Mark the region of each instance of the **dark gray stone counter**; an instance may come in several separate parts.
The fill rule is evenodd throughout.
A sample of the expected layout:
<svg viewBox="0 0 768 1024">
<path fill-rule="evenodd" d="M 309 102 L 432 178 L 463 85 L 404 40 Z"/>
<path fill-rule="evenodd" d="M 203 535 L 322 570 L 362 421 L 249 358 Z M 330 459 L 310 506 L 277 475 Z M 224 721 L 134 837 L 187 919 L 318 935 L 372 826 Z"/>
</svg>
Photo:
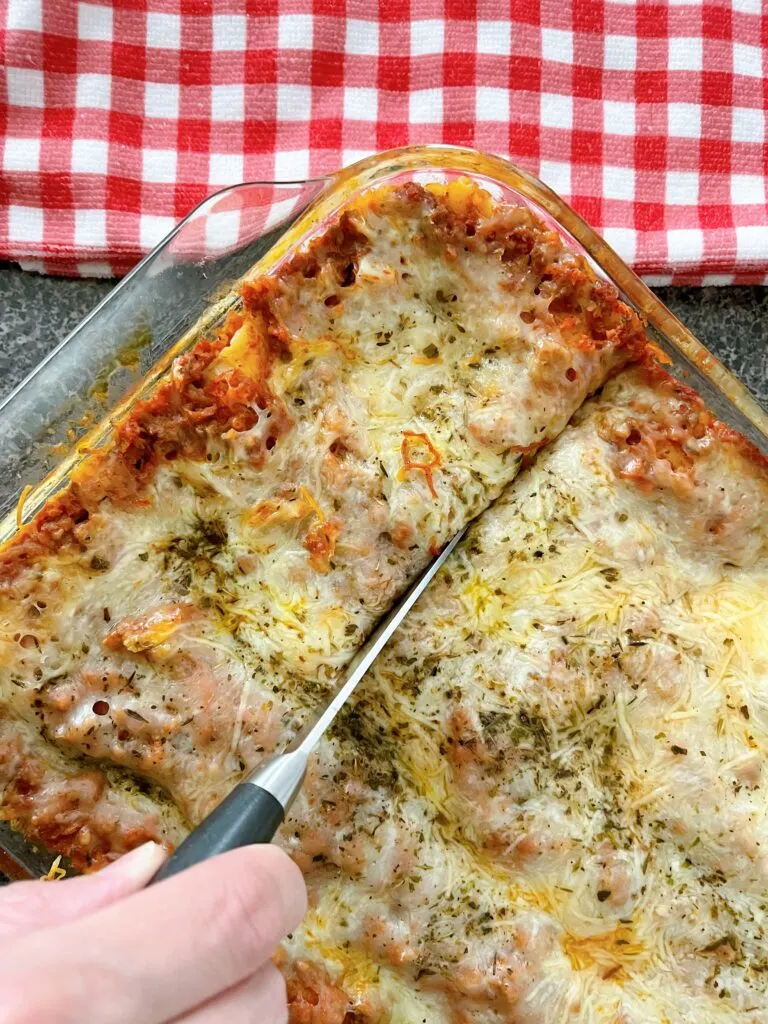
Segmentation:
<svg viewBox="0 0 768 1024">
<path fill-rule="evenodd" d="M 24 272 L 9 266 L 0 266 L 0 398 L 10 391 L 79 321 L 111 289 L 113 282 L 105 281 L 50 278 Z M 768 289 L 757 287 L 661 288 L 657 292 L 670 309 L 741 379 L 768 408 Z"/>
<path fill-rule="evenodd" d="M 764 408 L 768 409 L 768 288 L 756 287 L 659 288 L 654 290 L 672 312 L 738 377 L 742 380 L 759 400 Z"/>
</svg>

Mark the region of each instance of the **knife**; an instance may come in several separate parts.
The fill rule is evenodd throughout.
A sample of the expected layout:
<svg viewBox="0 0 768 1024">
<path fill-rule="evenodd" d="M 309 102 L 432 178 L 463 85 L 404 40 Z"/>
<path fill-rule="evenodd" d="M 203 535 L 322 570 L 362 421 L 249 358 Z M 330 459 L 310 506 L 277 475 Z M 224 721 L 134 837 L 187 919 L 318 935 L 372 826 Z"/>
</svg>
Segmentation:
<svg viewBox="0 0 768 1024">
<path fill-rule="evenodd" d="M 223 800 L 181 844 L 150 881 L 151 885 L 222 852 L 249 844 L 270 843 L 302 785 L 312 751 L 415 603 L 453 551 L 467 530 L 468 525 L 457 533 L 377 627 L 351 660 L 334 695 L 326 706 L 305 725 L 283 752 L 267 758 Z"/>
</svg>

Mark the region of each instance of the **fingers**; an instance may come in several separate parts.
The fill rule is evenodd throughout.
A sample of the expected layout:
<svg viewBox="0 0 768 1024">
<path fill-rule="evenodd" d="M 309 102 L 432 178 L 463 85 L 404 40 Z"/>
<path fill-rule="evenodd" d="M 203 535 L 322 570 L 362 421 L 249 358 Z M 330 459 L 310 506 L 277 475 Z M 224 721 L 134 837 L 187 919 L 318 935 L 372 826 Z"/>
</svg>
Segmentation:
<svg viewBox="0 0 768 1024">
<path fill-rule="evenodd" d="M 0 942 L 12 938 L 17 939 L 32 932 L 70 922 L 119 900 L 142 888 L 156 872 L 167 855 L 162 847 L 149 841 L 96 874 L 54 882 L 32 881 L 16 882 L 0 890 Z"/>
<path fill-rule="evenodd" d="M 280 939 L 298 924 L 306 908 L 306 893 L 300 871 L 277 847 L 266 845 L 243 848 L 207 861 L 76 922 L 13 942 L 0 959 L 0 991 L 13 997 L 31 963 L 47 964 L 24 1004 L 28 1019 L 50 1022 L 98 1019 L 101 1024 L 130 1020 L 133 1024 L 153 1024 L 180 1016 L 250 977 L 272 954 Z"/>
<path fill-rule="evenodd" d="M 218 997 L 178 1019 L 178 1024 L 260 1024 L 286 1024 L 288 1019 L 285 983 L 278 969 L 268 962 L 256 974 Z"/>
</svg>

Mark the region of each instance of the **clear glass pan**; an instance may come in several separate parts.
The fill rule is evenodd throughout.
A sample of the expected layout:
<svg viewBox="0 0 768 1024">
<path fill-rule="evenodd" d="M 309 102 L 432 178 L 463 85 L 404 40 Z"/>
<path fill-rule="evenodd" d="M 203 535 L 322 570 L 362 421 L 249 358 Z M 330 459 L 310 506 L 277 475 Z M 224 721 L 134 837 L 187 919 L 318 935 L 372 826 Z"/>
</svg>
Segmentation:
<svg viewBox="0 0 768 1024">
<path fill-rule="evenodd" d="M 398 149 L 367 158 L 327 178 L 291 183 L 253 183 L 234 186 L 212 195 L 186 217 L 0 405 L 0 543 L 8 540 L 66 480 L 74 463 L 108 438 L 112 424 L 167 371 L 174 357 L 205 335 L 238 301 L 236 282 L 274 267 L 291 247 L 301 244 L 361 190 L 384 183 L 441 180 L 467 175 L 488 189 L 496 198 L 528 205 L 594 265 L 646 319 L 649 335 L 672 361 L 667 369 L 700 392 L 713 411 L 768 455 L 768 417 L 744 386 L 691 334 L 599 236 L 543 182 L 505 160 L 464 148 L 428 146 Z M 0 821 L 0 847 L 20 871 L 38 875 L 47 858 Z M 10 864 L 0 853 L 0 867 Z"/>
</svg>

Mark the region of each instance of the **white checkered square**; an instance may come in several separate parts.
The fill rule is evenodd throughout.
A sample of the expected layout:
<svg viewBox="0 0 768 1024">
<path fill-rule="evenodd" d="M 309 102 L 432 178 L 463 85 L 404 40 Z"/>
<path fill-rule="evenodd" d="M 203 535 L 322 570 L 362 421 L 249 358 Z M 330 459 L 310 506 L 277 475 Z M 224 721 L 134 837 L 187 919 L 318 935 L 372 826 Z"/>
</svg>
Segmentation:
<svg viewBox="0 0 768 1024">
<path fill-rule="evenodd" d="M 11 205 L 8 209 L 8 233 L 9 241 L 17 243 L 42 243 L 44 236 L 44 217 L 43 210 L 39 208 L 17 205 Z"/>
<path fill-rule="evenodd" d="M 509 56 L 511 52 L 511 30 L 509 21 L 477 21 L 477 53 L 482 54 Z"/>
<path fill-rule="evenodd" d="M 694 264 L 702 258 L 704 246 L 703 230 L 696 228 L 682 228 L 680 229 L 670 229 L 667 233 L 670 257 L 673 260 L 682 264 Z"/>
<path fill-rule="evenodd" d="M 542 59 L 549 61 L 567 63 L 573 62 L 573 33 L 569 31 L 544 27 L 541 32 L 542 44 Z"/>
<path fill-rule="evenodd" d="M 606 241 L 618 254 L 624 260 L 631 263 L 635 259 L 637 243 L 637 232 L 634 228 L 618 227 L 609 227 L 604 230 L 604 237 Z"/>
<path fill-rule="evenodd" d="M 241 215 L 239 210 L 226 210 L 211 213 L 206 217 L 205 226 L 205 237 L 206 249 L 210 252 L 223 252 L 229 250 L 240 240 Z"/>
<path fill-rule="evenodd" d="M 88 73 L 78 75 L 76 83 L 76 107 L 81 108 L 88 108 L 109 110 L 111 105 L 112 83 L 111 75 Z"/>
<path fill-rule="evenodd" d="M 347 166 L 365 158 L 373 154 L 374 150 L 370 149 L 363 150 L 353 149 L 344 149 L 342 152 L 342 161 L 344 166 Z"/>
<path fill-rule="evenodd" d="M 214 14 L 212 20 L 213 34 L 213 52 L 244 51 L 247 45 L 247 19 L 245 15 L 239 14 Z"/>
<path fill-rule="evenodd" d="M 144 112 L 146 117 L 151 118 L 174 119 L 178 118 L 179 110 L 179 85 L 175 83 L 163 83 L 147 81 L 144 87 Z"/>
<path fill-rule="evenodd" d="M 636 37 L 627 35 L 609 34 L 604 37 L 604 65 L 606 69 L 627 71 L 635 69 L 637 42 Z"/>
<path fill-rule="evenodd" d="M 313 42 L 313 18 L 311 14 L 280 14 L 278 18 L 278 44 L 281 49 L 301 49 L 308 50 L 312 48 Z"/>
<path fill-rule="evenodd" d="M 374 88 L 345 87 L 343 103 L 344 117 L 351 121 L 358 121 L 375 122 L 378 115 L 378 90 Z"/>
<path fill-rule="evenodd" d="M 665 185 L 665 202 L 669 205 L 690 205 L 694 206 L 698 203 L 699 193 L 699 174 L 695 171 L 667 171 Z"/>
<path fill-rule="evenodd" d="M 176 178 L 177 158 L 176 150 L 170 149 L 155 149 L 147 148 L 142 151 L 142 178 L 146 183 L 169 184 L 174 183 Z"/>
<path fill-rule="evenodd" d="M 379 27 L 376 21 L 348 18 L 346 24 L 346 31 L 345 50 L 347 54 L 361 56 L 377 56 L 379 52 Z"/>
<path fill-rule="evenodd" d="M 440 19 L 413 20 L 410 25 L 410 48 L 411 56 L 423 56 L 433 54 L 439 54 L 443 53 L 444 37 L 444 22 Z"/>
<path fill-rule="evenodd" d="M 277 92 L 277 121 L 288 121 L 293 122 L 306 121 L 310 119 L 312 91 L 308 85 L 279 84 Z"/>
<path fill-rule="evenodd" d="M 265 227 L 268 229 L 279 225 L 296 212 L 298 200 L 294 197 L 279 200 L 272 203 L 265 221 Z"/>
<path fill-rule="evenodd" d="M 613 200 L 632 201 L 635 197 L 635 172 L 633 168 L 607 165 L 602 168 L 603 194 L 606 199 Z"/>
<path fill-rule="evenodd" d="M 542 161 L 540 165 L 540 170 L 539 175 L 544 182 L 557 193 L 564 196 L 570 195 L 572 186 L 571 183 L 571 167 L 570 163 L 555 161 Z"/>
<path fill-rule="evenodd" d="M 756 144 L 763 143 L 765 139 L 765 114 L 763 110 L 754 108 L 734 107 L 732 111 L 732 126 L 731 137 L 733 141 Z"/>
<path fill-rule="evenodd" d="M 140 243 L 143 249 L 147 250 L 152 249 L 172 230 L 176 223 L 174 218 L 169 216 L 146 214 L 140 214 L 139 229 Z"/>
<path fill-rule="evenodd" d="M 79 40 L 111 42 L 113 37 L 113 13 L 111 7 L 95 4 L 82 2 L 77 4 L 77 32 Z"/>
<path fill-rule="evenodd" d="M 763 0 L 731 0 L 731 4 L 732 9 L 741 13 L 759 15 L 763 12 Z"/>
<path fill-rule="evenodd" d="M 701 109 L 698 104 L 690 103 L 670 103 L 667 110 L 668 120 L 668 132 L 670 136 L 684 138 L 701 138 Z"/>
<path fill-rule="evenodd" d="M 181 18 L 179 14 L 154 11 L 148 11 L 146 25 L 146 44 L 149 48 L 178 50 L 181 42 Z"/>
<path fill-rule="evenodd" d="M 671 37 L 668 43 L 668 67 L 670 71 L 701 71 L 703 62 L 703 41 L 701 37 Z"/>
<path fill-rule="evenodd" d="M 731 178 L 731 202 L 735 205 L 743 205 L 764 204 L 766 200 L 765 178 L 761 175 L 734 174 Z"/>
<path fill-rule="evenodd" d="M 108 143 L 101 139 L 75 138 L 72 144 L 71 168 L 73 173 L 106 174 L 108 167 Z"/>
<path fill-rule="evenodd" d="M 613 101 L 605 100 L 603 104 L 603 119 L 604 129 L 606 133 L 617 135 L 630 136 L 635 135 L 635 105 L 629 102 Z"/>
<path fill-rule="evenodd" d="M 275 152 L 275 181 L 300 181 L 309 177 L 309 171 L 310 155 L 307 149 L 280 151 Z"/>
<path fill-rule="evenodd" d="M 218 187 L 240 183 L 244 177 L 244 159 L 242 153 L 218 153 L 212 152 L 209 156 L 209 164 L 208 181 L 210 185 Z"/>
<path fill-rule="evenodd" d="M 43 108 L 44 104 L 44 79 L 42 71 L 28 68 L 7 67 L 5 71 L 7 95 L 8 106 Z"/>
<path fill-rule="evenodd" d="M 734 284 L 734 275 L 728 274 L 709 274 L 703 276 L 701 280 L 701 287 L 716 286 L 720 287 Z"/>
<path fill-rule="evenodd" d="M 40 160 L 41 142 L 39 138 L 24 138 L 6 137 L 3 149 L 3 171 L 7 173 L 19 173 L 38 172 L 40 168 Z"/>
<path fill-rule="evenodd" d="M 763 50 L 759 47 L 736 42 L 733 49 L 733 69 L 735 74 L 751 77 L 759 78 L 763 77 Z"/>
<path fill-rule="evenodd" d="M 211 90 L 211 115 L 214 121 L 243 121 L 245 114 L 245 88 L 243 84 L 230 84 L 228 85 L 212 85 Z"/>
<path fill-rule="evenodd" d="M 85 260 L 77 262 L 77 272 L 84 277 L 111 278 L 115 276 L 114 269 L 110 263 L 106 261 Z"/>
<path fill-rule="evenodd" d="M 540 99 L 540 118 L 542 126 L 552 128 L 571 129 L 573 125 L 573 100 L 571 95 L 564 95 L 543 93 Z"/>
<path fill-rule="evenodd" d="M 42 30 L 42 0 L 9 0 L 6 25 L 9 30 L 38 32 Z"/>
<path fill-rule="evenodd" d="M 510 115 L 510 96 L 508 90 L 502 88 L 484 87 L 478 87 L 476 91 L 476 109 L 475 116 L 478 121 L 508 122 Z"/>
<path fill-rule="evenodd" d="M 80 209 L 75 211 L 74 231 L 76 244 L 80 245 L 86 248 L 104 248 L 106 244 L 106 210 L 97 208 L 91 209 Z"/>
<path fill-rule="evenodd" d="M 443 93 L 441 88 L 431 89 L 415 90 L 411 92 L 409 99 L 409 121 L 414 124 L 440 124 L 443 117 Z"/>
<path fill-rule="evenodd" d="M 736 227 L 737 258 L 742 261 L 755 262 L 765 260 L 765 246 L 766 230 L 764 226 L 752 225 Z"/>
<path fill-rule="evenodd" d="M 275 227 L 284 222 L 297 211 L 297 198 L 288 198 L 274 202 L 271 206 L 264 225 L 267 229 Z"/>
<path fill-rule="evenodd" d="M 27 272 L 41 274 L 46 274 L 47 272 L 46 261 L 40 259 L 24 258 L 20 258 L 18 262 L 20 269 Z"/>
</svg>

